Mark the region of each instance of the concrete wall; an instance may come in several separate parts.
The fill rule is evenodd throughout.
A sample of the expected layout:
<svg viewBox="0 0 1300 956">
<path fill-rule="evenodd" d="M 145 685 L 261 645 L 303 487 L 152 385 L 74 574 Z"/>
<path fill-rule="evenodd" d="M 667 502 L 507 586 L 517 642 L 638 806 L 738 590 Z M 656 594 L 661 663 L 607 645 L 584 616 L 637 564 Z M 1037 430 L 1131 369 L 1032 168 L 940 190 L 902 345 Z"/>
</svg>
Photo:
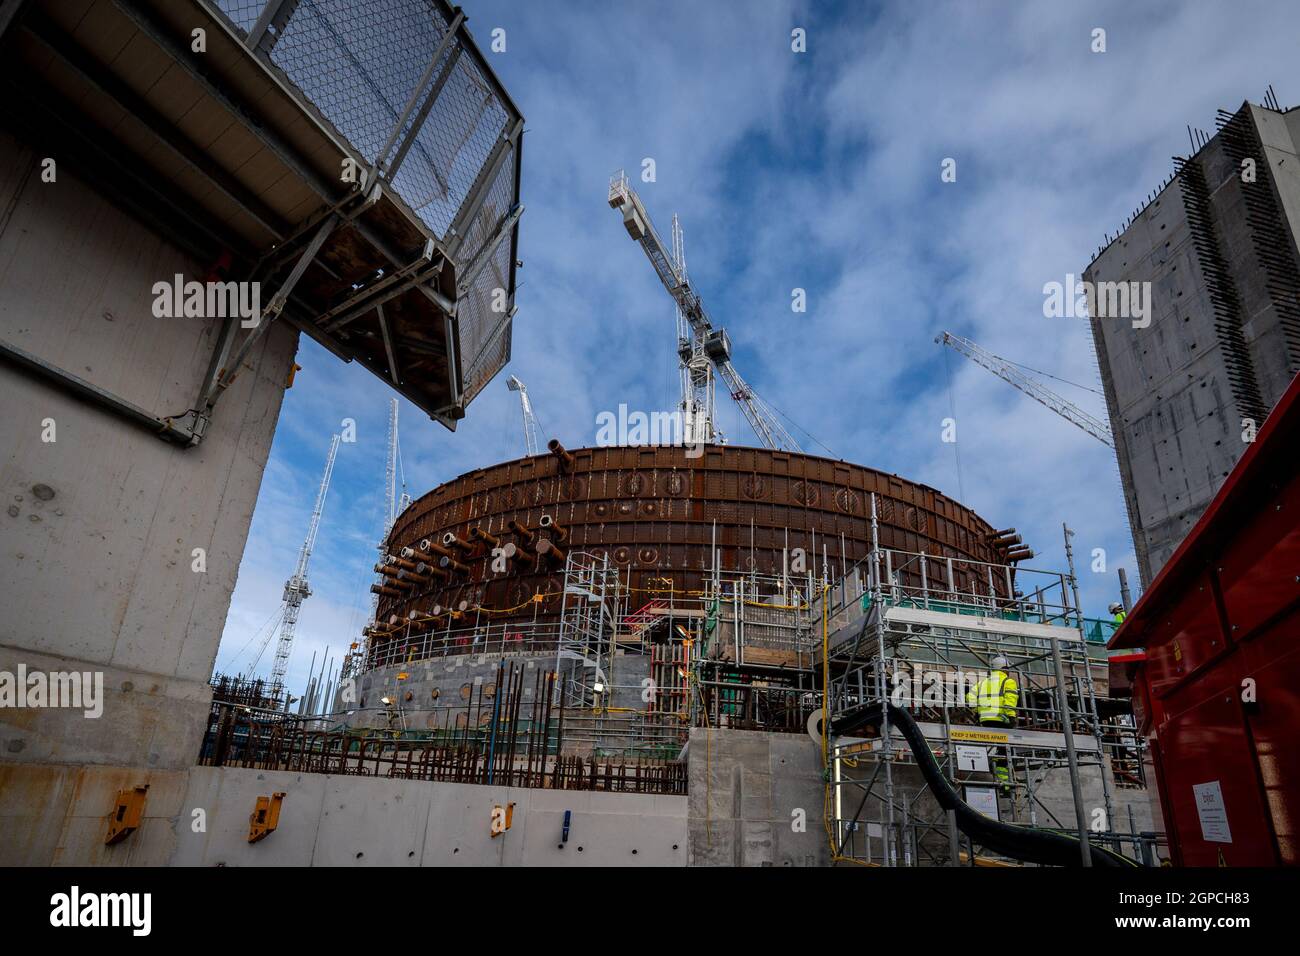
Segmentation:
<svg viewBox="0 0 1300 956">
<path fill-rule="evenodd" d="M 695 731 L 690 745 L 690 797 L 523 789 L 421 781 L 200 767 L 180 772 L 97 766 L 73 768 L 0 765 L 0 866 L 94 865 L 505 866 L 826 866 L 830 859 L 822 814 L 823 787 L 818 747 L 809 738 L 742 731 Z M 119 845 L 105 847 L 106 819 L 118 791 L 148 784 L 149 790 L 141 829 Z M 1073 825 L 1073 811 L 1067 773 L 1053 768 L 1035 783 L 1038 796 L 1065 826 Z M 277 832 L 255 845 L 247 842 L 249 816 L 259 796 L 286 793 Z M 934 816 L 937 810 L 914 767 L 895 767 L 896 797 L 916 814 Z M 1116 791 L 1116 830 L 1128 831 L 1127 803 L 1135 803 L 1137 830 L 1153 829 L 1143 791 Z M 879 800 L 865 810 L 855 852 L 861 858 L 870 839 L 873 859 L 880 860 Z M 948 835 L 941 827 L 924 838 L 931 856 L 915 855 L 921 865 L 947 861 Z M 493 806 L 515 803 L 511 830 L 495 839 L 489 834 Z M 1094 768 L 1085 771 L 1084 792 L 1087 809 L 1103 805 L 1100 778 Z M 564 811 L 572 811 L 568 842 L 562 836 Z M 1056 823 L 1040 809 L 1039 824 Z"/>
<path fill-rule="evenodd" d="M 0 760 L 31 765 L 36 776 L 20 786 L 42 787 L 42 764 L 72 766 L 59 789 L 77 785 L 74 765 L 97 764 L 167 769 L 189 768 L 197 753 L 211 672 L 296 346 L 296 331 L 275 326 L 250 356 L 243 374 L 221 399 L 202 445 L 183 450 L 0 362 L 4 410 L 0 430 L 0 671 L 16 672 L 17 667 L 103 672 L 107 706 L 98 721 L 67 709 L 0 710 Z M 41 182 L 39 155 L 0 131 L 0 338 L 160 416 L 192 408 L 211 354 L 217 320 L 154 317 L 152 285 L 176 274 L 202 279 L 206 271 L 60 168 L 56 183 Z M 191 570 L 195 547 L 206 551 L 206 573 Z M 42 441 L 43 421 L 55 422 L 55 441 Z M 4 779 L 19 787 L 11 770 Z"/>
<path fill-rule="evenodd" d="M 688 751 L 689 791 L 690 866 L 828 866 L 830 857 L 823 813 L 824 794 L 821 755 L 817 745 L 808 736 L 775 734 L 748 731 L 693 728 Z"/>
<path fill-rule="evenodd" d="M 23 800 L 0 800 L 0 865 L 363 866 L 686 866 L 687 857 L 686 797 L 570 791 L 535 790 L 404 780 L 198 767 L 182 772 L 148 772 L 123 768 L 81 767 L 68 774 L 47 772 L 38 779 L 31 769 L 0 765 L 0 787 Z M 142 827 L 123 842 L 105 847 L 106 818 L 118 790 L 147 783 L 150 787 Z M 257 797 L 285 792 L 278 829 L 256 845 L 247 843 L 249 822 Z M 514 803 L 511 829 L 494 838 L 490 831 L 493 807 Z M 571 811 L 569 839 L 563 840 L 564 811 Z M 12 775 L 21 770 L 23 792 L 19 795 Z"/>
<path fill-rule="evenodd" d="M 508 680 L 510 667 L 523 668 L 523 693 L 520 717 L 526 721 L 532 713 L 538 676 L 556 669 L 555 653 L 542 655 L 482 653 L 450 656 L 373 669 L 357 677 L 355 702 L 344 702 L 341 690 L 333 706 L 338 721 L 352 727 L 386 729 L 392 726 L 414 731 L 464 728 L 466 724 L 488 726 L 499 679 Z M 642 681 L 649 673 L 649 656 L 618 649 L 607 677 L 612 683 L 612 697 L 605 698 L 613 713 L 600 721 L 587 712 L 566 710 L 564 750 L 577 753 L 635 751 L 644 738 L 637 736 L 633 723 L 645 710 Z M 566 658 L 560 665 L 566 680 L 575 680 L 582 664 Z M 395 702 L 386 708 L 380 700 L 386 696 Z M 507 674 L 499 678 L 498 669 L 504 663 Z M 590 685 L 592 672 L 588 670 L 582 675 Z M 474 708 L 466 708 L 472 698 Z"/>
<path fill-rule="evenodd" d="M 1143 586 L 1149 583 L 1191 529 L 1247 446 L 1242 439 L 1242 417 L 1255 417 L 1235 399 L 1212 301 L 1187 217 L 1181 178 L 1175 178 L 1095 260 L 1084 273 L 1085 280 L 1151 282 L 1152 318 L 1149 328 L 1133 328 L 1129 318 L 1095 319 L 1091 322 Z M 1295 373 L 1264 273 L 1259 264 L 1245 210 L 1240 171 L 1217 136 L 1198 155 L 1209 191 L 1214 240 L 1236 284 L 1242 314 L 1240 330 L 1249 358 L 1246 375 L 1270 409 Z M 1268 110 L 1251 109 L 1269 164 L 1259 170 L 1256 188 L 1268 190 L 1273 176 L 1294 245 L 1300 223 L 1299 121 Z"/>
<path fill-rule="evenodd" d="M 483 712 L 490 718 L 493 697 L 497 691 L 498 669 L 504 660 L 508 675 L 511 666 L 523 668 L 523 713 L 528 714 L 534 699 L 534 682 L 540 673 L 555 669 L 555 656 L 536 657 L 494 654 L 472 654 L 445 657 L 374 669 L 358 676 L 356 680 L 356 702 L 346 703 L 340 698 L 335 705 L 342 721 L 349 726 L 363 728 L 388 728 L 391 722 L 412 732 L 464 726 L 471 695 L 476 704 L 482 694 Z M 387 708 L 380 702 L 384 695 L 395 701 L 392 708 Z M 472 723 L 478 715 L 471 710 L 467 717 Z"/>
</svg>

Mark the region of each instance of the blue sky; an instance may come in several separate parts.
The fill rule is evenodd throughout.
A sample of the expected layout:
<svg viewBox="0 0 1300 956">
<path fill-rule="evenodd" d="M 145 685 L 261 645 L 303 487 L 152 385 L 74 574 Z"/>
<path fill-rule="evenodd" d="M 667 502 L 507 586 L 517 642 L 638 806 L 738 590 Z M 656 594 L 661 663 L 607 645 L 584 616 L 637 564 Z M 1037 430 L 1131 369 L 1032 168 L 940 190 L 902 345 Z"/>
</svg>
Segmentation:
<svg viewBox="0 0 1300 956">
<path fill-rule="evenodd" d="M 1270 82 L 1284 107 L 1296 102 L 1300 5 L 1285 3 L 828 3 L 665 0 L 661 3 L 464 0 L 470 29 L 484 50 L 495 27 L 506 30 L 506 51 L 487 56 L 526 117 L 518 298 L 512 364 L 479 395 L 454 435 L 403 402 L 401 437 L 406 484 L 415 497 L 465 470 L 524 454 L 519 408 L 504 379 L 512 372 L 526 382 L 545 432 L 572 447 L 592 443 L 600 410 L 674 408 L 678 391 L 672 304 L 605 197 L 610 174 L 655 159 L 657 182 L 635 184 L 662 232 L 680 214 L 691 277 L 714 320 L 731 334 L 738 367 L 759 393 L 841 457 L 927 483 L 964 501 L 1000 528 L 1014 524 L 1037 552 L 1036 567 L 1064 567 L 1061 522 L 1075 527 L 1085 606 L 1098 615 L 1116 595 L 1115 566 L 1137 577 L 1113 452 L 989 373 L 932 342 L 941 329 L 963 334 L 1007 358 L 1100 390 L 1089 334 L 1082 320 L 1043 318 L 1043 284 L 1081 273 L 1099 245 L 1171 170 L 1170 156 L 1187 153 L 1187 123 L 1213 132 L 1214 110 L 1259 101 Z M 218 657 L 218 668 L 244 670 L 252 654 L 235 654 L 276 610 L 306 528 L 330 436 L 346 416 L 358 420 L 358 441 L 340 452 L 310 575 L 315 593 L 304 605 L 288 679 L 299 690 L 314 650 L 339 655 L 366 622 L 380 520 L 389 391 L 364 369 L 342 364 L 304 338 L 294 387 L 287 393 Z M 756 443 L 737 409 L 720 396 L 720 425 L 734 443 Z M 1099 394 L 1048 381 L 1067 397 L 1104 418 Z M 940 440 L 951 402 L 957 422 L 957 447 Z M 791 289 L 806 289 L 807 313 L 791 312 Z M 1106 573 L 1088 570 L 1093 548 L 1106 549 Z M 1106 29 L 1107 52 L 1090 52 L 1092 29 Z M 806 29 L 808 53 L 792 53 L 790 33 Z M 957 182 L 940 182 L 941 162 L 957 160 Z"/>
</svg>

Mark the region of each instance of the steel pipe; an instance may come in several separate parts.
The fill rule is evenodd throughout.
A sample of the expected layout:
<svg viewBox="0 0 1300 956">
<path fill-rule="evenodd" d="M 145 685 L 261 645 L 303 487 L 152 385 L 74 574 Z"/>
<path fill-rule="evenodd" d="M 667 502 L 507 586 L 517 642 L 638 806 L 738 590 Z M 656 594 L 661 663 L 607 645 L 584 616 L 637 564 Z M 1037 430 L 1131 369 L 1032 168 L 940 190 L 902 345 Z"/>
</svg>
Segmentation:
<svg viewBox="0 0 1300 956">
<path fill-rule="evenodd" d="M 554 438 L 548 441 L 548 448 L 552 454 L 556 457 L 559 463 L 561 471 L 569 471 L 576 463 L 576 458 L 568 451 L 564 447 L 558 440 Z"/>
<path fill-rule="evenodd" d="M 460 573 L 468 573 L 470 569 L 468 565 L 458 561 L 454 558 L 445 555 L 439 558 L 439 566 L 443 569 Z"/>
<path fill-rule="evenodd" d="M 558 542 L 563 542 L 569 537 L 569 531 L 558 524 L 552 515 L 542 515 L 539 521 L 539 526 L 543 529 L 548 530 Z"/>
<path fill-rule="evenodd" d="M 524 545 L 529 546 L 533 544 L 537 537 L 536 533 L 518 522 L 517 520 L 512 518 L 508 523 L 509 528 L 521 538 Z"/>
<path fill-rule="evenodd" d="M 474 545 L 463 540 L 453 532 L 449 531 L 443 535 L 442 544 L 445 546 L 451 546 L 464 553 L 468 553 L 474 549 Z"/>
</svg>

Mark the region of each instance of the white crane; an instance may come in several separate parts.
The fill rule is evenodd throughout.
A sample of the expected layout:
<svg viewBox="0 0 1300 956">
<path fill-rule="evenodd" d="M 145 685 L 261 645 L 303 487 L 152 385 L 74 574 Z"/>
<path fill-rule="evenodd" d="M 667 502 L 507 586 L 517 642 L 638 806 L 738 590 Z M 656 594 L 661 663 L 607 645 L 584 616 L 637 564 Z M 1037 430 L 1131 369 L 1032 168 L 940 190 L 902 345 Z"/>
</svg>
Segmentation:
<svg viewBox="0 0 1300 956">
<path fill-rule="evenodd" d="M 385 518 L 380 549 L 385 548 L 384 543 L 394 523 L 398 512 L 397 493 L 397 475 L 399 451 L 398 434 L 398 421 L 399 405 L 397 399 L 390 399 L 390 409 L 385 477 Z"/>
<path fill-rule="evenodd" d="M 630 185 L 624 172 L 620 171 L 610 181 L 608 200 L 610 207 L 621 211 L 625 227 L 631 237 L 640 244 L 662 283 L 676 303 L 679 317 L 678 351 L 682 381 L 682 407 L 686 443 L 721 440 L 716 428 L 712 371 L 716 369 L 760 441 L 768 448 L 799 451 L 800 447 L 780 422 L 776 413 L 742 378 L 731 362 L 731 346 L 726 330 L 714 328 L 700 298 L 687 280 L 680 226 L 674 216 L 672 251 L 668 249 L 658 235 L 639 196 Z"/>
<path fill-rule="evenodd" d="M 406 493 L 404 478 L 399 498 L 397 486 L 397 478 L 400 456 L 398 425 L 399 405 L 397 399 L 390 399 L 390 408 L 384 488 L 384 501 L 383 526 L 377 547 L 381 564 L 386 563 L 388 552 L 388 538 L 397 516 L 411 502 L 411 497 Z M 371 619 L 375 619 L 378 603 L 378 595 L 372 593 L 371 602 Z M 377 579 L 380 584 L 383 580 L 383 576 L 379 575 Z"/>
<path fill-rule="evenodd" d="M 507 381 L 508 389 L 519 393 L 523 419 L 524 432 L 526 451 L 529 456 L 536 456 L 539 452 L 538 422 L 529 398 L 526 385 L 512 374 Z"/>
<path fill-rule="evenodd" d="M 1108 447 L 1114 447 L 1112 434 L 1108 425 L 1022 372 L 1012 363 L 984 349 L 975 343 L 960 336 L 945 331 L 935 338 L 936 343 L 946 345 L 985 368 L 1081 429 Z"/>
<path fill-rule="evenodd" d="M 323 475 L 314 506 L 307 535 L 300 551 L 298 562 L 294 573 L 285 584 L 282 603 L 282 615 L 270 683 L 275 694 L 283 687 L 301 604 L 312 593 L 307 580 L 307 570 L 319 529 L 324 504 L 341 438 L 340 434 L 334 434 L 332 438 Z"/>
</svg>

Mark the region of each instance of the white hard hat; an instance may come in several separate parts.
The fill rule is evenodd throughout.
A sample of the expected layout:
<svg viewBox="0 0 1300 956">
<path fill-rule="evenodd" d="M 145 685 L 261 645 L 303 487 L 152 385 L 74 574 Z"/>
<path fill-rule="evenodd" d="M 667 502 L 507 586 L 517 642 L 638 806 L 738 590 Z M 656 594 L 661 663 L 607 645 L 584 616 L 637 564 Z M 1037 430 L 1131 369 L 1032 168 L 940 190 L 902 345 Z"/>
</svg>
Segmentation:
<svg viewBox="0 0 1300 956">
<path fill-rule="evenodd" d="M 1112 613 L 1117 613 L 1123 610 L 1122 604 L 1118 603 L 1113 603 L 1109 605 L 1108 610 Z"/>
<path fill-rule="evenodd" d="M 1008 665 L 1007 659 L 1001 655 L 996 655 L 991 662 L 992 669 L 1000 670 L 1005 669 Z"/>
</svg>

